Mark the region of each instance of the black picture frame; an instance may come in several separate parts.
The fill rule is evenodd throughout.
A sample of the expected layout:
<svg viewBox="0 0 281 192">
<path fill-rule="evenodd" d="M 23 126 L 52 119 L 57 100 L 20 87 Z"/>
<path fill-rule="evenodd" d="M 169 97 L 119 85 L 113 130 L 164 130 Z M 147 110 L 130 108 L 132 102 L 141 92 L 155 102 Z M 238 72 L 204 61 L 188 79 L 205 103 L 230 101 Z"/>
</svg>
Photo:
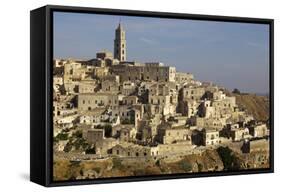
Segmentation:
<svg viewBox="0 0 281 192">
<path fill-rule="evenodd" d="M 33 10 L 30 13 L 30 78 L 30 143 L 30 179 L 31 181 L 44 186 L 59 186 L 72 185 L 91 184 L 121 182 L 144 181 L 168 179 L 191 178 L 200 177 L 221 176 L 247 174 L 268 173 L 274 173 L 274 81 L 274 19 L 269 19 L 238 17 L 218 16 L 175 13 L 128 10 L 107 9 L 82 7 L 59 6 L 53 5 L 46 5 L 46 6 Z M 82 180 L 55 182 L 52 179 L 52 161 L 53 157 L 52 142 L 52 73 L 53 66 L 52 64 L 53 54 L 53 12 L 55 11 L 86 13 L 94 13 L 110 15 L 120 15 L 164 18 L 185 19 L 212 21 L 267 24 L 270 26 L 270 39 L 269 43 L 270 53 L 270 64 L 269 68 L 270 76 L 270 92 L 269 96 L 270 100 L 270 168 L 266 169 L 254 169 L 239 171 L 228 171 L 182 174 L 147 176 L 126 177 L 106 178 L 90 180 Z"/>
</svg>

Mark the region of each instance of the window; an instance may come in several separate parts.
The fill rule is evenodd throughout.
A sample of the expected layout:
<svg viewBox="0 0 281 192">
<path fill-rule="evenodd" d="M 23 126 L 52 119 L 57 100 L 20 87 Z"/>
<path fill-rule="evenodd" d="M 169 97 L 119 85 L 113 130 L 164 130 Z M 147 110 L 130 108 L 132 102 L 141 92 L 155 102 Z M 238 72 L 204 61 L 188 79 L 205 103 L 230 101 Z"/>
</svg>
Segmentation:
<svg viewBox="0 0 281 192">
<path fill-rule="evenodd" d="M 147 156 L 147 154 L 148 153 L 144 152 L 144 156 Z"/>
<path fill-rule="evenodd" d="M 119 150 L 116 150 L 116 154 L 119 155 Z"/>
<path fill-rule="evenodd" d="M 139 155 L 139 153 L 137 151 L 136 154 L 137 158 Z"/>
<path fill-rule="evenodd" d="M 85 104 L 85 100 L 83 100 L 82 103 Z"/>
<path fill-rule="evenodd" d="M 128 156 L 130 156 L 130 152 L 128 152 Z"/>
</svg>

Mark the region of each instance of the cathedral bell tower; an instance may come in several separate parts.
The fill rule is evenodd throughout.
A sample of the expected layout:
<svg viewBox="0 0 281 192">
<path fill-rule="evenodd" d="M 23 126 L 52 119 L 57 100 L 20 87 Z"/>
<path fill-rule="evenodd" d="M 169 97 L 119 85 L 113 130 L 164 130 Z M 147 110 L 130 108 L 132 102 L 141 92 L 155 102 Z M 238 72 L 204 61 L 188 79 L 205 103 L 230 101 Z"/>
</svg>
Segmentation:
<svg viewBox="0 0 281 192">
<path fill-rule="evenodd" d="M 119 60 L 120 61 L 126 61 L 126 42 L 125 31 L 121 25 L 121 23 L 120 22 L 116 30 L 115 31 L 114 48 L 114 58 Z"/>
</svg>

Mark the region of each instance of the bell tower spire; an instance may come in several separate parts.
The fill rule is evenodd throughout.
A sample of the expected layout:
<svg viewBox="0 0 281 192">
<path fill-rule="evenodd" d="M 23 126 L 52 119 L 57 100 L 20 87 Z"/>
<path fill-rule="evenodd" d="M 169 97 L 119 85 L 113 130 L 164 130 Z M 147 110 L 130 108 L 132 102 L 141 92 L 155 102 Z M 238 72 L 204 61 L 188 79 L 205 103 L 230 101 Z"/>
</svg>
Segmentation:
<svg viewBox="0 0 281 192">
<path fill-rule="evenodd" d="M 114 58 L 118 59 L 120 61 L 126 61 L 126 38 L 125 31 L 122 25 L 121 24 L 121 19 L 117 28 L 115 31 L 114 48 Z"/>
</svg>

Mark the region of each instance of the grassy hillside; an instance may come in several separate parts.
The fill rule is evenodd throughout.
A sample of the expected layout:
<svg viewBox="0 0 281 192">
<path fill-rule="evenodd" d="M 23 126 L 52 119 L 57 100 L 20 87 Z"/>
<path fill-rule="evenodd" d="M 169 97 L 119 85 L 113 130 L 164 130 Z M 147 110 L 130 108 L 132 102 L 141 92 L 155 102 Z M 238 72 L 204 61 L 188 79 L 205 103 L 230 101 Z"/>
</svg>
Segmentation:
<svg viewBox="0 0 281 192">
<path fill-rule="evenodd" d="M 234 93 L 230 94 L 236 97 L 236 101 L 239 107 L 246 109 L 246 111 L 253 115 L 255 119 L 262 121 L 266 121 L 269 117 L 269 100 L 267 96 L 260 96 L 252 94 L 232 94 Z"/>
</svg>

